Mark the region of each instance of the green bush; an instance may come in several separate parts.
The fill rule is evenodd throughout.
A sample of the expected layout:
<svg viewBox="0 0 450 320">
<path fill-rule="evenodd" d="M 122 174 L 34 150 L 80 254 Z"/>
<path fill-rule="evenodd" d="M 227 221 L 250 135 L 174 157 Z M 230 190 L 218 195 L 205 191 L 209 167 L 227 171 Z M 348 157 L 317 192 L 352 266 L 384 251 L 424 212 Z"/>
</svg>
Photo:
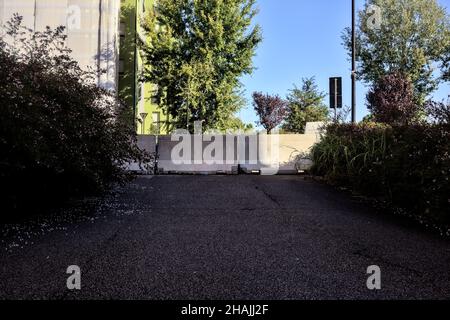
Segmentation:
<svg viewBox="0 0 450 320">
<path fill-rule="evenodd" d="M 392 126 L 367 122 L 356 125 L 346 124 L 333 124 L 329 126 L 323 140 L 313 148 L 312 154 L 315 165 L 313 171 L 317 174 L 322 175 L 335 184 L 349 186 L 359 193 L 380 198 L 391 204 L 408 210 L 417 214 L 427 214 L 435 218 L 448 220 L 450 216 L 450 127 L 447 123 L 406 125 Z"/>
<path fill-rule="evenodd" d="M 21 17 L 15 16 L 6 27 L 7 33 L 0 41 L 0 185 L 3 198 L 7 207 L 12 208 L 54 202 L 73 195 L 79 195 L 106 190 L 112 183 L 123 183 L 129 179 L 130 175 L 124 168 L 128 162 L 145 162 L 150 159 L 149 155 L 138 149 L 132 121 L 126 121 L 124 109 L 118 102 L 114 94 L 97 87 L 95 73 L 81 70 L 78 65 L 70 56 L 70 51 L 64 47 L 65 36 L 63 28 L 34 33 L 21 26 Z"/>
</svg>

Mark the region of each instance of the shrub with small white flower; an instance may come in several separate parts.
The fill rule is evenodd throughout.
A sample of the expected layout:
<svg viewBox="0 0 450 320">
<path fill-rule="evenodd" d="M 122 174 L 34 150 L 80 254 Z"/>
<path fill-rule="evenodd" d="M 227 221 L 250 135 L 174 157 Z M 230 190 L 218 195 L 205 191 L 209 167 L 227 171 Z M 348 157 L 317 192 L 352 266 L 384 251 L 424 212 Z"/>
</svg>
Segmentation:
<svg viewBox="0 0 450 320">
<path fill-rule="evenodd" d="M 27 203 L 35 206 L 38 202 L 55 201 L 74 195 L 82 195 L 105 190 L 113 184 L 126 182 L 131 176 L 124 168 L 128 162 L 147 162 L 151 157 L 137 147 L 133 125 L 127 110 L 120 104 L 112 93 L 102 89 L 96 85 L 95 74 L 81 69 L 71 57 L 70 52 L 65 45 L 66 36 L 63 27 L 52 29 L 48 28 L 42 32 L 33 32 L 22 26 L 22 18 L 16 14 L 3 28 L 6 32 L 0 38 L 0 184 L 2 197 L 11 208 Z"/>
</svg>

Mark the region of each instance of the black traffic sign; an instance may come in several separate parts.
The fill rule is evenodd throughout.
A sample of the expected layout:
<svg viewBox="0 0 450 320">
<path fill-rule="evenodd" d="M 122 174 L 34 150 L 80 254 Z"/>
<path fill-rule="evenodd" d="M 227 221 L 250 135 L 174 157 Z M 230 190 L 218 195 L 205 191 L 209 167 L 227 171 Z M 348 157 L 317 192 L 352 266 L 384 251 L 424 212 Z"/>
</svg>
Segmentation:
<svg viewBox="0 0 450 320">
<path fill-rule="evenodd" d="M 342 108 L 342 77 L 333 77 L 331 78 L 330 79 L 330 89 L 329 93 L 330 99 L 330 108 L 337 109 Z"/>
</svg>

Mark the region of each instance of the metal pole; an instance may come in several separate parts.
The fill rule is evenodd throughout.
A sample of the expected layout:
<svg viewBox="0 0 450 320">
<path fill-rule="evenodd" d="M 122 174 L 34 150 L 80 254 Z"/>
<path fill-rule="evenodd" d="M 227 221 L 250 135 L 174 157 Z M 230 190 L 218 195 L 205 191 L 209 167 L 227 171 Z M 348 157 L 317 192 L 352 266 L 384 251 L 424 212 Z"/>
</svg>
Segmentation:
<svg viewBox="0 0 450 320">
<path fill-rule="evenodd" d="M 136 90 L 137 86 L 136 84 L 137 80 L 137 58 L 138 50 L 137 46 L 138 18 L 138 0 L 136 0 L 135 3 L 135 8 L 134 35 L 134 43 L 133 64 L 133 98 L 133 121 L 135 129 L 136 131 L 137 129 L 137 111 L 138 113 L 137 106 L 137 94 Z"/>
<path fill-rule="evenodd" d="M 188 88 L 187 93 L 186 110 L 187 114 L 186 115 L 186 130 L 189 131 L 189 108 L 190 90 L 190 77 L 188 74 Z"/>
<path fill-rule="evenodd" d="M 356 123 L 356 28 L 355 24 L 356 20 L 355 4 L 355 0 L 352 0 L 352 123 Z"/>
</svg>

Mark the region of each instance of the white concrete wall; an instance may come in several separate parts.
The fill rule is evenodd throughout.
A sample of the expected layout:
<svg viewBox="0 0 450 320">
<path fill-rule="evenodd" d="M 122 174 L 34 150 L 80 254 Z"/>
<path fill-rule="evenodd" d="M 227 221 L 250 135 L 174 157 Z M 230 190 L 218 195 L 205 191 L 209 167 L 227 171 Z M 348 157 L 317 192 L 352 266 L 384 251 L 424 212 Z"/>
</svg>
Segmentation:
<svg viewBox="0 0 450 320">
<path fill-rule="evenodd" d="M 245 143 L 239 144 L 238 140 L 244 138 L 235 135 L 221 136 L 189 136 L 184 137 L 190 146 L 187 157 L 191 162 L 180 164 L 174 162 L 173 152 L 175 147 L 180 146 L 180 141 L 172 141 L 172 136 L 162 136 L 158 137 L 159 155 L 158 168 L 166 173 L 213 173 L 222 172 L 230 174 L 236 170 L 238 165 L 247 172 L 256 171 L 263 171 L 268 173 L 287 174 L 294 174 L 298 172 L 298 162 L 302 155 L 310 152 L 311 147 L 320 140 L 320 133 L 308 133 L 301 135 L 257 135 L 244 137 Z M 139 146 L 148 151 L 154 153 L 156 144 L 156 136 L 139 136 Z M 209 154 L 214 138 L 218 138 L 219 153 L 213 154 L 219 162 L 212 164 L 206 162 L 205 154 Z M 251 141 L 256 143 L 256 148 L 252 147 Z M 198 148 L 194 139 L 199 139 Z"/>
<path fill-rule="evenodd" d="M 303 154 L 310 152 L 313 145 L 320 141 L 320 135 L 315 133 L 308 133 L 310 134 L 298 135 L 280 135 L 280 172 L 287 173 L 297 173 L 296 163 Z"/>
<path fill-rule="evenodd" d="M 234 152 L 234 156 L 232 162 L 227 164 L 226 161 L 226 150 L 222 149 L 223 151 L 222 163 L 217 163 L 212 165 L 207 164 L 202 161 L 199 164 L 196 160 L 201 159 L 206 147 L 211 143 L 203 140 L 200 144 L 199 152 L 196 152 L 194 144 L 195 135 L 190 137 L 191 147 L 189 158 L 191 159 L 192 164 L 178 164 L 174 163 L 172 155 L 173 149 L 180 143 L 176 141 L 171 141 L 171 136 L 160 136 L 159 138 L 158 149 L 159 153 L 158 168 L 167 173 L 171 172 L 176 173 L 214 173 L 221 171 L 228 173 L 232 172 L 234 166 L 237 166 L 237 160 L 236 149 L 232 147 L 228 152 Z M 222 136 L 217 137 L 221 140 L 223 145 L 225 146 L 225 137 Z M 207 135 L 202 137 L 208 139 Z"/>
<path fill-rule="evenodd" d="M 104 69 L 106 73 L 98 75 L 98 85 L 104 88 L 117 91 L 118 77 L 117 65 L 119 54 L 119 28 L 120 0 L 0 0 L 0 26 L 10 20 L 14 13 L 18 13 L 24 17 L 24 25 L 35 31 L 43 31 L 48 25 L 52 28 L 65 25 L 68 37 L 67 45 L 72 51 L 72 57 L 85 69 L 89 67 L 95 70 Z"/>
</svg>

